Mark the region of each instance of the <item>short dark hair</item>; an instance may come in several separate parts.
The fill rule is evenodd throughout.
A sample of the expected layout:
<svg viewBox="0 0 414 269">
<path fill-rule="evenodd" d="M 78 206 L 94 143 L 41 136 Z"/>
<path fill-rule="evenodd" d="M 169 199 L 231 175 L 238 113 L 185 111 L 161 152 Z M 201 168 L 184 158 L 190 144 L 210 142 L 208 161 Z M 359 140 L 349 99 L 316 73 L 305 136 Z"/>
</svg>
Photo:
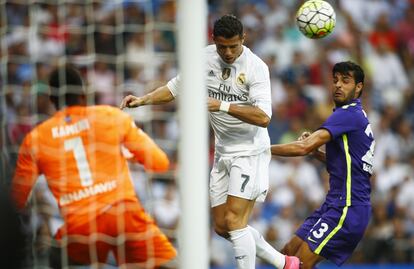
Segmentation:
<svg viewBox="0 0 414 269">
<path fill-rule="evenodd" d="M 332 75 L 336 75 L 334 74 L 337 73 L 344 75 L 348 75 L 352 73 L 353 76 L 356 84 L 360 83 L 364 84 L 364 80 L 365 76 L 363 69 L 357 64 L 353 62 L 349 61 L 344 61 L 346 62 L 339 62 L 335 64 L 332 70 Z M 358 97 L 359 98 L 362 93 L 362 89 Z"/>
<path fill-rule="evenodd" d="M 344 74 L 348 74 L 349 75 L 351 71 L 352 73 L 356 84 L 360 82 L 364 84 L 364 79 L 365 77 L 363 69 L 357 64 L 353 62 L 349 61 L 345 61 L 347 62 L 340 62 L 335 64 L 332 70 L 332 76 L 336 73 Z"/>
<path fill-rule="evenodd" d="M 50 98 L 54 105 L 59 108 L 65 105 L 71 106 L 72 105 L 78 105 L 80 102 L 79 97 L 85 95 L 83 81 L 80 72 L 76 68 L 71 65 L 64 65 L 56 68 L 52 71 L 49 77 L 50 94 Z M 64 105 L 61 101 L 64 95 Z"/>
<path fill-rule="evenodd" d="M 241 22 L 236 16 L 229 14 L 227 14 L 216 20 L 214 24 L 213 33 L 214 37 L 216 37 L 220 36 L 226 38 L 231 38 L 237 35 L 241 38 L 243 37 L 243 26 Z"/>
</svg>

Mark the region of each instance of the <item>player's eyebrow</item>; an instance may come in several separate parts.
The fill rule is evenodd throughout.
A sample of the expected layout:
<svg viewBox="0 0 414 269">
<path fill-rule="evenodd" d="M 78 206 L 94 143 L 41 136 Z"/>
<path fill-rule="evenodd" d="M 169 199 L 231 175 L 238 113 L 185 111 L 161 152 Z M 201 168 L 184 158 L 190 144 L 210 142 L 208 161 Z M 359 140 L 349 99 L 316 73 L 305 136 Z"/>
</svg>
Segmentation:
<svg viewBox="0 0 414 269">
<path fill-rule="evenodd" d="M 334 80 L 335 78 L 339 78 L 342 77 L 342 79 L 348 79 L 353 78 L 353 75 L 348 73 L 337 73 L 333 75 Z"/>
<path fill-rule="evenodd" d="M 353 78 L 354 76 L 355 75 L 351 72 L 347 72 L 349 73 L 345 73 L 341 75 L 345 78 Z"/>
<path fill-rule="evenodd" d="M 225 48 L 230 47 L 228 48 L 233 48 L 238 46 L 238 44 L 234 44 L 226 45 L 222 44 L 218 44 L 216 45 L 222 48 Z"/>
</svg>

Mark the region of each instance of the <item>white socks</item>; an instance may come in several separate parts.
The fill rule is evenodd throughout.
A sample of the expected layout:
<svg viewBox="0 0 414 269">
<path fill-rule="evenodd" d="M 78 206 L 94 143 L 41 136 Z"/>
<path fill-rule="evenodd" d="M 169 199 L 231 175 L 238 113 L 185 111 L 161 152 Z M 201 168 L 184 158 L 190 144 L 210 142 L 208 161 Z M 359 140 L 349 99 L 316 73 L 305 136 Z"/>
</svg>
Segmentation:
<svg viewBox="0 0 414 269">
<path fill-rule="evenodd" d="M 276 250 L 266 241 L 265 241 L 263 237 L 257 230 L 250 226 L 247 226 L 247 228 L 252 235 L 254 239 L 256 247 L 256 255 L 264 260 L 280 269 L 283 269 L 285 264 L 285 255 L 282 254 Z"/>
<path fill-rule="evenodd" d="M 256 255 L 264 260 L 270 264 L 280 269 L 283 269 L 285 264 L 285 256 L 273 248 L 263 237 L 257 230 L 250 226 L 246 226 L 248 227 L 229 232 L 231 242 L 233 243 L 233 248 L 235 252 L 236 261 L 238 269 L 255 269 L 255 257 Z"/>
<path fill-rule="evenodd" d="M 238 269 L 255 269 L 255 261 L 256 253 L 255 240 L 252 234 L 249 229 L 249 226 L 244 228 L 240 229 L 229 232 L 231 240 L 233 244 L 233 248 L 235 252 L 235 256 Z"/>
</svg>

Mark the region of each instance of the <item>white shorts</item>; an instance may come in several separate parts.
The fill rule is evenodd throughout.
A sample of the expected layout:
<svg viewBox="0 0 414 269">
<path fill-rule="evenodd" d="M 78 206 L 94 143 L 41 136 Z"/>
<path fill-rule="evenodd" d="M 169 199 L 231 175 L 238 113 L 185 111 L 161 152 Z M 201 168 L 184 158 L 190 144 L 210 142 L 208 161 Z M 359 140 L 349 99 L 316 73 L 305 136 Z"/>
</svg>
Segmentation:
<svg viewBox="0 0 414 269">
<path fill-rule="evenodd" d="M 271 158 L 270 150 L 267 150 L 257 155 L 233 157 L 223 157 L 217 154 L 215 156 L 213 167 L 210 176 L 210 195 L 211 207 L 215 207 L 222 204 L 226 203 L 227 199 L 227 195 L 231 195 L 249 200 L 255 200 L 262 203 L 265 199 L 267 194 L 269 181 L 269 165 Z"/>
</svg>

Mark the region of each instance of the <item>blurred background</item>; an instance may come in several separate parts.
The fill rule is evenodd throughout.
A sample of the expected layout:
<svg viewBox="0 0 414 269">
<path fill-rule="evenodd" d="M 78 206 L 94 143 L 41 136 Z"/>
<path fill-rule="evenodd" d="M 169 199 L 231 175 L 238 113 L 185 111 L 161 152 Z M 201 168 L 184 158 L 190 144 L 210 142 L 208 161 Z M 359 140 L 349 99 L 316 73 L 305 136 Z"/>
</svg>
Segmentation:
<svg viewBox="0 0 414 269">
<path fill-rule="evenodd" d="M 331 67 L 338 61 L 353 60 L 364 67 L 366 78 L 362 101 L 371 123 L 376 141 L 374 172 L 372 183 L 373 216 L 365 236 L 345 268 L 414 268 L 414 28 L 414 0 L 346 0 L 328 1 L 335 9 L 337 18 L 335 30 L 330 36 L 321 40 L 309 40 L 298 31 L 295 22 L 295 12 L 304 1 L 293 0 L 208 0 L 208 27 L 206 31 L 210 44 L 213 21 L 222 15 L 230 13 L 237 15 L 245 26 L 246 38 L 245 45 L 249 47 L 267 63 L 271 72 L 273 116 L 268 130 L 273 144 L 293 141 L 304 131 L 314 131 L 331 114 L 333 106 L 330 94 L 331 84 Z M 165 83 L 177 73 L 176 14 L 177 2 L 172 0 L 68 0 L 64 1 L 16 0 L 4 1 L 0 2 L 0 126 L 0 188 L 4 191 L 12 177 L 18 149 L 24 135 L 54 112 L 48 100 L 47 74 L 58 64 L 71 63 L 80 68 L 87 84 L 90 104 L 105 104 L 118 106 L 126 94 L 142 95 Z M 328 175 L 323 164 L 309 158 L 273 158 L 270 167 L 270 181 L 271 189 L 265 203 L 256 205 L 251 222 L 275 248 L 281 249 L 307 215 L 322 203 L 328 186 Z M 176 114 L 176 102 L 161 106 L 150 106 L 128 111 L 136 121 L 168 154 L 173 164 L 168 174 L 145 174 L 140 166 L 131 165 L 136 191 L 142 203 L 172 240 L 176 243 L 176 229 L 180 214 L 179 198 L 176 177 L 177 143 L 180 134 Z M 45 267 L 51 238 L 62 221 L 44 179 L 39 179 L 30 202 L 30 213 L 25 218 L 25 228 L 29 234 L 27 267 Z M 211 268 L 234 268 L 231 244 L 220 238 L 212 230 L 211 235 Z M 326 261 L 319 268 L 337 268 Z M 213 143 L 211 143 L 210 164 L 212 160 Z"/>
</svg>

